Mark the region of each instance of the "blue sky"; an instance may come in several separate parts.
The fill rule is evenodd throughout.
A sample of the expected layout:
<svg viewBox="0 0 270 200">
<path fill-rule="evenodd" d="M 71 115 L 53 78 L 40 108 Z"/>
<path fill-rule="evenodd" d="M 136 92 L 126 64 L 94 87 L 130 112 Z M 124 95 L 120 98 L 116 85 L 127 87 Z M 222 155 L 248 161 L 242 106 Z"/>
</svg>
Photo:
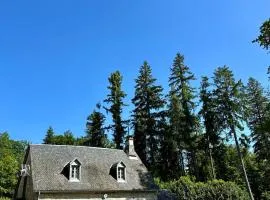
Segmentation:
<svg viewBox="0 0 270 200">
<path fill-rule="evenodd" d="M 104 0 L 92 1 L 88 0 L 72 1 L 68 0 L 62 1 L 24 1 L 14 0 L 0 2 L 0 91 L 1 95 L 0 108 L 0 132 L 8 131 L 12 139 L 21 140 L 28 140 L 34 143 L 41 143 L 47 128 L 51 125 L 57 133 L 62 133 L 69 128 L 78 137 L 84 135 L 86 118 L 92 111 L 96 103 L 105 99 L 107 93 L 108 77 L 114 70 L 120 70 L 123 76 L 123 88 L 127 94 L 126 103 L 131 104 L 130 100 L 134 94 L 134 80 L 143 61 L 147 60 L 152 67 L 153 73 L 159 83 L 167 90 L 169 69 L 177 52 L 184 54 L 186 63 L 198 79 L 193 85 L 198 86 L 202 75 L 212 76 L 214 69 L 218 66 L 228 65 L 234 72 L 236 78 L 246 81 L 250 75 L 261 81 L 264 86 L 268 85 L 266 73 L 266 69 L 270 62 L 270 55 L 256 44 L 250 43 L 258 34 L 259 27 L 263 21 L 270 17 L 270 0 L 253 1 L 241 0 L 229 0 L 225 1 L 207 0 L 202 1 L 188 0 L 178 0 L 160 1 L 144 0 L 132 1 L 122 0 L 114 1 Z M 126 118 L 131 107 L 130 106 L 125 112 Z"/>
</svg>

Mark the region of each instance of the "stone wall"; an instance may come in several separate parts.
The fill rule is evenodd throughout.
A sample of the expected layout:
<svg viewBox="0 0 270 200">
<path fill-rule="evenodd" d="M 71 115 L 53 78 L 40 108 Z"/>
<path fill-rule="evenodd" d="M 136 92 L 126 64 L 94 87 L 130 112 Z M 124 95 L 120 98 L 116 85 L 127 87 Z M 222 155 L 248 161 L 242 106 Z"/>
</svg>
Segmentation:
<svg viewBox="0 0 270 200">
<path fill-rule="evenodd" d="M 64 194 L 57 193 L 51 194 L 43 194 L 41 193 L 39 197 L 40 200 L 100 200 L 105 199 L 103 194 L 107 194 L 107 196 L 106 200 L 156 200 L 156 193 L 152 192 L 129 192 L 131 193 L 125 192 L 126 193 L 121 192 L 107 193 L 103 192 L 105 193 L 87 194 L 80 194 L 76 193 Z"/>
</svg>

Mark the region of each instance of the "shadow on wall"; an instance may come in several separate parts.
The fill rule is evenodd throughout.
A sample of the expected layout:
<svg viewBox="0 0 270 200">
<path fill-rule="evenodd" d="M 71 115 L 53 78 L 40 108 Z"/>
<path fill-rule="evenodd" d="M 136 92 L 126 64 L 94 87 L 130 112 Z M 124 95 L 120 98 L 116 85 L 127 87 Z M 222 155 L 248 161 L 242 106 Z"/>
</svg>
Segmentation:
<svg viewBox="0 0 270 200">
<path fill-rule="evenodd" d="M 157 199 L 158 200 L 178 200 L 177 196 L 173 193 L 167 190 L 159 190 L 159 187 L 155 184 L 154 183 L 153 177 L 151 176 L 150 172 L 144 172 L 140 170 L 137 170 L 138 174 L 139 174 L 140 180 L 141 185 L 149 189 L 158 190 Z"/>
<path fill-rule="evenodd" d="M 167 190 L 161 190 L 158 192 L 157 199 L 158 200 L 178 200 L 177 196 L 173 193 Z"/>
<path fill-rule="evenodd" d="M 159 188 L 155 183 L 154 185 L 154 181 L 153 177 L 152 177 L 150 172 L 144 172 L 141 170 L 137 170 L 138 174 L 139 174 L 140 184 L 144 186 L 145 188 L 154 190 L 158 190 Z"/>
</svg>

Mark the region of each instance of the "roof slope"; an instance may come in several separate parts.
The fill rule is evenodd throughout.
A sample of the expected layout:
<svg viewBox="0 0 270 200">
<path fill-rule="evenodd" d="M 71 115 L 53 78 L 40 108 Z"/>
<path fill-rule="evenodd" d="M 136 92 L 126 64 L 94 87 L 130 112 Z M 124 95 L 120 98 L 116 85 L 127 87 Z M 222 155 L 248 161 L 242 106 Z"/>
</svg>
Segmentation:
<svg viewBox="0 0 270 200">
<path fill-rule="evenodd" d="M 155 189 L 153 182 L 147 170 L 140 160 L 130 160 L 123 150 L 100 148 L 93 147 L 58 145 L 30 145 L 31 168 L 34 191 L 40 191 L 38 190 L 49 191 L 97 191 L 138 190 L 150 190 Z M 67 178 L 61 173 L 63 169 L 68 163 L 76 158 L 81 164 L 81 178 L 80 182 L 69 182 Z M 111 165 L 121 161 L 126 165 L 126 183 L 119 183 L 109 174 Z"/>
</svg>

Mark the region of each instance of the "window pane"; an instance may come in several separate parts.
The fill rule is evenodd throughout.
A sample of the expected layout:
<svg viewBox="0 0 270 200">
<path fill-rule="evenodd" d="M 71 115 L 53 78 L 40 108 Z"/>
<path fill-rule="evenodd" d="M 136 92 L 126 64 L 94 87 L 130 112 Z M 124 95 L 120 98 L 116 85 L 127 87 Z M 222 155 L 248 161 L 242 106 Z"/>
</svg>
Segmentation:
<svg viewBox="0 0 270 200">
<path fill-rule="evenodd" d="M 120 179 L 121 175 L 121 171 L 119 167 L 118 169 L 118 179 Z"/>
<path fill-rule="evenodd" d="M 71 177 L 74 178 L 75 178 L 75 166 L 72 166 L 71 173 Z"/>
<path fill-rule="evenodd" d="M 118 169 L 118 179 L 123 179 L 124 180 L 125 179 L 124 168 L 120 167 Z"/>
<path fill-rule="evenodd" d="M 124 174 L 124 168 L 119 169 L 121 170 L 121 174 L 120 178 L 123 179 L 125 179 Z"/>
<path fill-rule="evenodd" d="M 78 180 L 80 175 L 79 174 L 79 168 L 80 167 L 76 166 L 76 177 Z"/>
</svg>

